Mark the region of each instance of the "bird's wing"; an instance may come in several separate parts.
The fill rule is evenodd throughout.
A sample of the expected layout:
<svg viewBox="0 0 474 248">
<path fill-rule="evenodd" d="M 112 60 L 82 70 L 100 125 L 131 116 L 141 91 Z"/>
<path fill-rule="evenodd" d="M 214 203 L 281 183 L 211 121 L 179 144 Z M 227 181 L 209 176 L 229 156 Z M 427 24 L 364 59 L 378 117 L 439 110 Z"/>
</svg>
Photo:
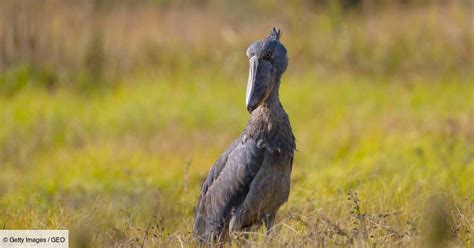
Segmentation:
<svg viewBox="0 0 474 248">
<path fill-rule="evenodd" d="M 249 138 L 244 141 L 239 139 L 230 146 L 216 162 L 210 171 L 202 187 L 197 209 L 196 214 L 196 231 L 198 235 L 202 236 L 211 232 L 218 233 L 224 229 L 224 225 L 230 216 L 233 210 L 237 208 L 244 200 L 248 192 L 251 182 L 259 170 L 262 164 L 264 156 L 263 150 L 259 148 L 253 140 Z"/>
<path fill-rule="evenodd" d="M 241 139 L 237 139 L 232 143 L 216 161 L 209 171 L 207 176 L 205 180 L 202 185 L 200 194 L 198 202 L 201 202 L 202 197 L 207 193 L 208 189 L 217 178 L 227 162 L 230 153 L 234 151 Z"/>
<path fill-rule="evenodd" d="M 287 201 L 289 195 L 291 174 L 293 158 L 293 151 L 287 152 L 269 154 L 265 155 L 264 160 L 258 173 L 253 179 L 245 199 L 232 216 L 232 220 L 230 222 L 230 228 L 233 230 L 240 230 L 245 227 L 251 226 L 264 217 L 267 218 L 275 214 L 278 209 L 283 203 Z"/>
</svg>

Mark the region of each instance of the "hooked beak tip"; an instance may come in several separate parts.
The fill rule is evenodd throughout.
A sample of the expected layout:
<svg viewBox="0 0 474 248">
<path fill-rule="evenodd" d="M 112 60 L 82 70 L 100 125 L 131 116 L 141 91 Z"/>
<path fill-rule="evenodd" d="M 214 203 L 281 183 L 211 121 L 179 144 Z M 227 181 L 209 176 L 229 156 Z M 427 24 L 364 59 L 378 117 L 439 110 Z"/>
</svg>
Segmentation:
<svg viewBox="0 0 474 248">
<path fill-rule="evenodd" d="M 247 111 L 250 113 L 254 112 L 253 111 L 256 107 L 257 106 L 248 105 L 247 107 Z"/>
</svg>

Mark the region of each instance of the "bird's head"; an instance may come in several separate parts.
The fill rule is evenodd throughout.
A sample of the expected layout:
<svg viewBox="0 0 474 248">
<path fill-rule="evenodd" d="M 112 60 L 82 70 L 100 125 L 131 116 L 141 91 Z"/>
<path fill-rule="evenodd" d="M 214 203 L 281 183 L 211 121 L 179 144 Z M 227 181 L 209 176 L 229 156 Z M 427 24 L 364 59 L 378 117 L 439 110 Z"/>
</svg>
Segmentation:
<svg viewBox="0 0 474 248">
<path fill-rule="evenodd" d="M 274 28 L 273 29 L 269 36 L 262 40 L 257 41 L 251 44 L 247 50 L 246 53 L 249 59 L 250 67 L 246 95 L 246 105 L 247 109 L 250 113 L 269 97 L 274 90 L 278 90 L 281 75 L 285 72 L 288 62 L 287 53 L 286 49 L 280 41 L 281 31 Z"/>
</svg>

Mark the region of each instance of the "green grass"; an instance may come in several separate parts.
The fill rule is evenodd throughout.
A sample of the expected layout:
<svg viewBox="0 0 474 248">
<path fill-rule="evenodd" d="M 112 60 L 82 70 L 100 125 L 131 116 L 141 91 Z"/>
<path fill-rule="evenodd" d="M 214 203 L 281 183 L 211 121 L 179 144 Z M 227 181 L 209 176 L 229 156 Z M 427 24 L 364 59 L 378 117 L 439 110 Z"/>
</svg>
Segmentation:
<svg viewBox="0 0 474 248">
<path fill-rule="evenodd" d="M 193 210 L 201 181 L 214 161 L 242 130 L 248 117 L 244 105 L 245 75 L 230 79 L 226 73 L 218 70 L 190 71 L 154 77 L 131 77 L 128 82 L 109 91 L 83 95 L 65 87 L 52 91 L 35 87 L 27 87 L 15 96 L 0 98 L 0 209 L 0 226 L 10 229 L 67 228 L 75 246 L 110 246 L 120 244 L 143 244 L 146 235 L 146 247 L 192 245 Z M 316 76 L 312 73 L 291 73 L 291 66 L 281 88 L 281 99 L 290 117 L 297 140 L 297 149 L 292 177 L 292 189 L 289 201 L 280 211 L 273 246 L 321 244 L 332 246 L 351 243 L 355 246 L 418 246 L 439 236 L 429 234 L 437 228 L 433 221 L 446 220 L 447 243 L 454 246 L 467 247 L 472 246 L 474 154 L 474 83 L 469 78 L 454 75 L 439 79 L 372 78 L 351 74 L 335 76 Z M 253 242 L 265 242 L 265 237 L 250 235 Z M 357 192 L 358 202 L 353 194 L 348 197 L 348 192 Z M 361 234 L 365 228 L 367 237 Z"/>
</svg>

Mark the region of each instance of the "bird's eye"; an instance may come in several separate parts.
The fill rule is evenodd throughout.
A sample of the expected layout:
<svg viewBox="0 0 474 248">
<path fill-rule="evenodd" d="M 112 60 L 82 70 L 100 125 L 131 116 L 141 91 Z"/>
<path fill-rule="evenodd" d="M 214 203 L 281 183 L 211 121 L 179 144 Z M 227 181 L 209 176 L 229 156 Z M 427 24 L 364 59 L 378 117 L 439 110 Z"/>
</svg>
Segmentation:
<svg viewBox="0 0 474 248">
<path fill-rule="evenodd" d="M 265 52 L 264 58 L 268 59 L 271 58 L 272 54 L 271 52 L 267 52 L 266 54 Z"/>
</svg>

